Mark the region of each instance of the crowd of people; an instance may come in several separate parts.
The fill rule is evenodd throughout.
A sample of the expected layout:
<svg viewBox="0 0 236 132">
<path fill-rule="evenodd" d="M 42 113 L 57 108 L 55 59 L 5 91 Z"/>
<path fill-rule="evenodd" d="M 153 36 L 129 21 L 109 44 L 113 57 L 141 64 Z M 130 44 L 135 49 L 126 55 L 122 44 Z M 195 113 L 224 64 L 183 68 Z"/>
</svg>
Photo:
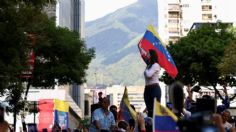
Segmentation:
<svg viewBox="0 0 236 132">
<path fill-rule="evenodd" d="M 93 108 L 92 117 L 92 118 L 90 126 L 88 130 L 90 132 L 98 132 L 96 131 L 103 132 L 108 132 L 112 131 L 117 132 L 132 132 L 136 129 L 142 132 L 145 132 L 146 130 L 146 126 L 149 130 L 151 128 L 149 127 L 153 125 L 149 124 L 153 122 L 150 121 L 145 123 L 145 120 L 143 114 L 139 113 L 136 114 L 138 114 L 137 119 L 130 119 L 129 122 L 127 122 L 123 120 L 118 120 L 118 110 L 116 106 L 115 105 L 111 105 L 109 108 L 110 103 L 109 99 L 106 97 L 102 97 L 104 98 L 100 98 L 98 103 L 95 105 L 93 106 L 101 106 L 94 109 Z M 132 104 L 131 106 L 135 111 L 135 108 Z M 137 123 L 135 122 L 136 120 L 137 122 Z"/>
<path fill-rule="evenodd" d="M 231 119 L 231 115 L 229 110 L 224 106 L 223 108 L 221 105 L 217 107 L 217 111 L 215 113 L 212 111 L 200 111 L 200 112 L 196 110 L 196 101 L 192 100 L 192 95 L 194 91 L 189 87 L 187 87 L 188 95 L 184 100 L 182 110 L 178 112 L 173 111 L 174 107 L 173 102 L 170 103 L 173 105 L 167 105 L 167 107 L 175 113 L 179 120 L 177 123 L 179 131 L 188 132 L 204 132 L 211 129 L 214 132 L 236 132 L 235 126 L 235 122 Z M 131 119 L 128 121 L 118 119 L 118 109 L 114 104 L 109 107 L 110 103 L 108 97 L 99 98 L 99 102 L 95 105 L 99 106 L 92 112 L 92 116 L 91 123 L 88 129 L 83 131 L 95 132 L 99 131 L 100 132 L 152 132 L 153 126 L 153 121 L 152 116 L 145 112 L 141 113 L 142 112 L 137 112 L 137 119 Z M 135 111 L 135 108 L 132 104 L 131 106 Z M 194 122 L 199 124 L 190 124 Z M 202 98 L 206 98 L 203 94 Z M 175 84 L 174 87 L 175 87 L 179 84 Z M 207 120 L 204 118 L 209 117 Z M 207 99 L 213 99 L 212 97 Z M 189 129 L 182 129 L 187 128 Z"/>
<path fill-rule="evenodd" d="M 193 92 L 197 92 L 200 90 L 200 86 L 196 86 L 192 88 L 189 85 L 187 88 L 188 95 L 186 99 L 183 91 L 184 86 L 178 82 L 171 85 L 170 90 L 169 97 L 170 95 L 170 101 L 167 106 L 178 118 L 177 127 L 177 131 L 190 132 L 235 132 L 235 122 L 230 122 L 230 112 L 228 109 L 230 106 L 230 100 L 232 100 L 236 97 L 234 96 L 230 98 L 228 96 L 226 87 L 224 85 L 224 98 L 217 89 L 216 92 L 219 97 L 222 101 L 222 105 L 217 106 L 217 111 L 215 111 L 216 103 L 214 98 L 208 95 L 204 95 L 200 98 L 206 102 L 214 101 L 213 105 L 209 104 L 206 108 L 207 103 L 203 105 L 198 102 L 193 100 L 192 96 Z M 154 100 L 161 101 L 161 89 L 159 85 L 159 80 L 160 66 L 158 63 L 158 56 L 154 50 L 149 50 L 146 56 L 145 63 L 147 64 L 146 68 L 144 72 L 145 83 L 144 96 L 144 100 L 146 105 L 147 117 L 146 121 L 142 113 L 138 113 L 137 119 L 133 119 L 137 123 L 128 122 L 123 120 L 119 121 L 116 120 L 118 114 L 112 114 L 118 112 L 111 111 L 110 112 L 108 108 L 109 104 L 109 100 L 106 98 L 101 98 L 101 108 L 95 110 L 92 114 L 92 120 L 90 130 L 91 132 L 100 131 L 121 131 L 132 132 L 136 131 L 147 132 L 152 132 L 153 108 Z"/>
<path fill-rule="evenodd" d="M 193 92 L 199 92 L 201 86 L 196 86 L 192 87 L 188 86 L 186 90 L 188 94 L 185 98 L 184 91 L 184 85 L 179 82 L 171 84 L 169 93 L 170 101 L 166 105 L 176 116 L 178 118 L 177 127 L 176 131 L 187 132 L 235 132 L 235 121 L 230 119 L 231 115 L 229 110 L 230 106 L 230 101 L 234 99 L 236 96 L 230 97 L 229 98 L 226 87 L 225 85 L 223 88 L 224 95 L 221 95 L 219 91 L 215 89 L 215 91 L 218 96 L 222 101 L 222 105 L 217 106 L 217 110 L 215 110 L 216 106 L 215 99 L 209 95 L 204 95 L 200 98 L 206 101 L 206 103 L 213 102 L 213 105 L 209 104 L 201 104 L 199 99 L 198 101 L 193 100 Z M 161 102 L 161 89 L 159 85 L 159 80 L 160 66 L 158 63 L 158 56 L 154 50 L 150 50 L 147 54 L 147 58 L 145 61 L 147 65 L 144 72 L 145 83 L 144 96 L 144 101 L 146 105 L 146 108 L 144 112 L 136 112 L 134 107 L 131 103 L 130 107 L 135 111 L 137 116 L 135 118 L 131 118 L 127 121 L 118 119 L 119 112 L 117 106 L 113 105 L 110 106 L 110 101 L 108 97 L 103 97 L 102 92 L 98 93 L 99 98 L 99 102 L 95 104 L 91 105 L 91 119 L 89 127 L 82 126 L 82 127 L 74 132 L 153 132 L 153 119 L 154 100 Z M 4 108 L 0 106 L 0 132 L 4 132 L 13 131 L 10 126 L 4 118 Z M 65 130 L 61 130 L 59 124 L 54 124 L 51 132 L 70 132 L 70 129 Z M 45 132 L 48 130 L 44 130 Z"/>
</svg>

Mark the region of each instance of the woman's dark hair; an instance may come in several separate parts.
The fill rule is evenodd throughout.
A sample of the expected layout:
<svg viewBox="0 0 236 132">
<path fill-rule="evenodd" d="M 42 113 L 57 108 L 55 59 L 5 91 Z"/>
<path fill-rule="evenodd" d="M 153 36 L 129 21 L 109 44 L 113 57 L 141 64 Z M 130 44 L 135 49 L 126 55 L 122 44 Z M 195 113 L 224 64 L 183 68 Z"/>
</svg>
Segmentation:
<svg viewBox="0 0 236 132">
<path fill-rule="evenodd" d="M 149 51 L 150 57 L 148 69 L 149 68 L 155 63 L 158 63 L 158 57 L 155 50 L 151 49 Z"/>
</svg>

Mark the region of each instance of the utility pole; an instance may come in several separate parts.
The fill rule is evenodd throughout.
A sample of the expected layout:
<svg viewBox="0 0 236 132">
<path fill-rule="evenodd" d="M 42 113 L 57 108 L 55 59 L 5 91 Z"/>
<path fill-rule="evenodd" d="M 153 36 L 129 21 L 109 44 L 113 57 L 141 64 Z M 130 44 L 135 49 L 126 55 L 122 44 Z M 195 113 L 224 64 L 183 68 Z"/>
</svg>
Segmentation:
<svg viewBox="0 0 236 132">
<path fill-rule="evenodd" d="M 97 83 L 97 73 L 96 72 L 94 73 L 95 79 L 95 88 L 93 90 L 93 104 L 95 104 L 96 97 Z"/>
<path fill-rule="evenodd" d="M 95 90 L 97 87 L 97 73 L 96 72 L 94 73 L 95 77 Z"/>
</svg>

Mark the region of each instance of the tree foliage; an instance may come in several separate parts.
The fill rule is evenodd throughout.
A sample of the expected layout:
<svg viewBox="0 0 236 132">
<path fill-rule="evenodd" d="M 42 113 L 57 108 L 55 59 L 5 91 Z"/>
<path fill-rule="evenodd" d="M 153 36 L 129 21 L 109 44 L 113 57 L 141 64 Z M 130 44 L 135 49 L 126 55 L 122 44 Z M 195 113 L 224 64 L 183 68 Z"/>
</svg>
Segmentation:
<svg viewBox="0 0 236 132">
<path fill-rule="evenodd" d="M 84 42 L 79 37 L 79 33 L 71 31 L 65 28 L 56 27 L 54 20 L 48 18 L 48 17 L 43 11 L 44 6 L 51 4 L 55 4 L 56 0 L 0 0 L 0 42 L 1 46 L 0 51 L 0 94 L 9 96 L 5 99 L 11 107 L 10 109 L 17 113 L 18 113 L 22 105 L 22 94 L 24 91 L 23 82 L 28 82 L 29 80 L 20 78 L 22 71 L 29 68 L 28 61 L 29 50 L 33 49 L 36 55 L 35 66 L 35 72 L 33 72 L 33 77 L 31 81 L 35 86 L 42 87 L 50 87 L 54 85 L 57 78 L 59 83 L 60 84 L 81 83 L 85 81 L 84 76 L 89 63 L 94 55 L 94 49 L 87 49 Z M 34 45 L 29 36 L 34 35 L 36 40 Z"/>
<path fill-rule="evenodd" d="M 91 60 L 94 56 L 94 50 L 86 48 L 85 42 L 79 38 L 79 34 L 77 32 L 73 32 L 66 28 L 56 27 L 54 22 L 50 21 L 46 21 L 46 23 L 42 23 L 41 28 L 37 32 L 37 38 L 38 36 L 37 42 L 35 46 L 35 52 L 36 56 L 33 83 L 34 86 L 49 88 L 54 86 L 58 81 L 59 85 L 76 83 L 80 84 L 86 81 L 84 76 L 86 75 L 85 70 L 88 69 L 88 66 Z"/>
<path fill-rule="evenodd" d="M 7 96 L 6 101 L 8 102 L 9 108 L 8 110 L 14 112 L 14 127 L 16 123 L 16 116 L 19 111 L 23 108 L 22 93 L 24 92 L 23 81 L 20 77 L 22 71 L 30 67 L 27 65 L 29 49 L 31 48 L 31 43 L 28 38 L 28 36 L 33 30 L 33 28 L 37 26 L 39 21 L 38 16 L 42 16 L 43 13 L 41 12 L 44 5 L 48 4 L 49 0 L 37 0 L 39 1 L 31 0 L 0 0 L 0 42 L 1 46 L 0 51 L 0 94 L 3 95 L 5 94 Z M 56 0 L 52 0 L 53 3 Z"/>
<path fill-rule="evenodd" d="M 225 47 L 235 40 L 234 35 L 226 29 L 228 26 L 224 24 L 207 24 L 196 30 L 191 30 L 187 36 L 180 39 L 176 44 L 172 44 L 167 47 L 174 60 L 179 72 L 176 79 L 181 81 L 185 84 L 188 85 L 188 84 L 192 85 L 198 82 L 201 85 L 208 85 L 215 86 L 219 83 L 227 83 L 227 79 L 223 79 L 217 67 L 220 62 L 224 52 Z M 162 77 L 162 80 L 167 83 L 170 83 L 174 81 L 165 73 Z M 234 80 L 229 80 L 232 81 Z"/>
<path fill-rule="evenodd" d="M 235 77 L 236 75 L 236 49 L 235 51 L 236 47 L 236 42 L 234 42 L 232 43 L 226 47 L 224 54 L 224 55 L 221 62 L 218 66 L 219 69 L 222 75 L 230 75 Z"/>
<path fill-rule="evenodd" d="M 0 2 L 0 42 L 1 46 L 0 51 L 0 93 L 3 94 L 9 87 L 13 86 L 12 83 L 20 83 L 22 82 L 19 77 L 22 71 L 28 67 L 27 63 L 28 55 L 28 51 L 31 47 L 31 43 L 28 38 L 28 34 L 32 32 L 34 28 L 38 26 L 43 15 L 42 11 L 42 7 L 50 2 L 47 0 L 41 0 L 37 1 L 33 0 L 5 0 Z M 51 0 L 52 4 L 56 0 Z"/>
</svg>

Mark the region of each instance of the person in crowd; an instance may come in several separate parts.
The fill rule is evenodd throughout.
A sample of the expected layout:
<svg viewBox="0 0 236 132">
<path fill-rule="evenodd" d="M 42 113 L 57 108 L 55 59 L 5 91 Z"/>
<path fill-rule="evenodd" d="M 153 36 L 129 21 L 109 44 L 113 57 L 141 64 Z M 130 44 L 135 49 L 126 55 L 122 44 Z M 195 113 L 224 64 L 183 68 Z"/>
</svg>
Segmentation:
<svg viewBox="0 0 236 132">
<path fill-rule="evenodd" d="M 103 93 L 101 92 L 99 92 L 98 95 L 98 103 L 92 104 L 91 107 L 91 115 L 96 109 L 101 108 L 101 104 L 102 98 Z"/>
<path fill-rule="evenodd" d="M 60 132 L 61 130 L 61 129 L 60 125 L 56 122 L 55 122 L 52 128 L 52 132 Z"/>
<path fill-rule="evenodd" d="M 100 92 L 98 94 L 98 100 L 100 101 L 103 97 L 102 98 L 103 94 L 104 93 Z"/>
<path fill-rule="evenodd" d="M 230 118 L 230 113 L 227 109 L 225 110 L 221 113 L 221 115 L 222 119 L 224 128 L 225 128 L 226 132 L 234 132 L 235 130 L 234 126 L 233 126 L 228 122 Z"/>
<path fill-rule="evenodd" d="M 234 100 L 236 96 L 236 93 L 234 96 L 230 97 L 228 95 L 227 89 L 226 85 L 223 85 L 223 89 L 224 95 L 223 97 L 217 89 L 216 92 L 219 97 L 222 101 L 223 106 L 227 109 L 230 107 L 230 101 Z"/>
<path fill-rule="evenodd" d="M 224 127 L 221 115 L 219 114 L 213 114 L 212 116 L 212 120 L 216 127 L 218 128 L 219 132 L 226 132 L 224 128 Z"/>
<path fill-rule="evenodd" d="M 152 126 L 150 126 L 150 122 L 152 123 L 152 120 L 148 122 L 147 124 L 149 124 L 148 128 L 147 130 L 150 130 L 148 131 L 146 131 L 146 127 L 146 123 L 145 120 L 141 114 L 138 114 L 137 120 L 138 126 L 139 128 L 137 129 L 134 125 L 131 125 L 125 121 L 119 121 L 118 125 L 118 129 L 117 132 L 136 132 L 138 130 L 138 132 L 151 132 L 152 130 Z M 132 118 L 131 120 L 133 120 Z"/>
<path fill-rule="evenodd" d="M 187 90 L 186 88 L 188 95 L 185 100 L 185 104 L 183 105 L 185 105 L 185 109 L 189 111 L 194 112 L 194 108 L 193 104 L 196 103 L 193 99 L 192 97 L 193 95 L 193 89 L 192 91 L 190 86 L 187 86 Z"/>
<path fill-rule="evenodd" d="M 153 121 L 152 118 L 148 117 L 147 117 L 143 120 L 145 120 L 145 124 L 146 132 L 152 132 L 153 125 Z"/>
<path fill-rule="evenodd" d="M 176 82 L 172 83 L 169 89 L 169 93 L 170 101 L 172 105 L 172 112 L 179 118 L 183 117 L 185 113 L 184 112 L 184 100 L 183 85 L 181 82 Z"/>
<path fill-rule="evenodd" d="M 126 121 L 122 120 L 118 122 L 118 131 L 121 132 L 126 132 L 129 124 L 126 122 Z"/>
<path fill-rule="evenodd" d="M 140 130 L 138 131 L 145 132 L 146 131 L 145 124 L 144 115 L 142 113 L 138 112 L 136 112 L 136 109 L 134 105 L 132 104 L 130 104 L 131 108 L 137 113 L 137 125 L 138 127 L 134 129 L 136 130 Z"/>
<path fill-rule="evenodd" d="M 105 97 L 103 98 L 102 99 L 101 104 L 101 108 L 96 109 L 92 114 L 92 127 L 91 125 L 90 130 L 91 132 L 96 131 L 108 131 L 112 130 L 116 128 L 116 125 L 114 117 L 112 113 L 112 112 L 109 111 L 108 108 L 110 104 L 109 99 Z"/>
<path fill-rule="evenodd" d="M 5 122 L 4 113 L 5 115 L 5 110 L 3 106 L 0 106 L 0 131 L 2 132 L 6 132 L 13 131 L 10 127 L 10 126 L 6 120 Z"/>
<path fill-rule="evenodd" d="M 159 64 L 158 63 L 158 57 L 155 51 L 155 50 L 150 49 L 148 53 L 149 59 L 148 59 L 146 68 L 144 72 L 145 82 L 144 99 L 148 113 L 148 116 L 151 117 L 152 117 L 153 113 L 153 107 L 155 97 L 160 103 L 161 99 L 161 89 L 159 85 L 159 77 L 160 69 L 161 69 Z"/>
<path fill-rule="evenodd" d="M 223 105 L 218 105 L 216 111 L 217 114 L 221 114 L 225 109 L 226 111 L 226 107 Z"/>
<path fill-rule="evenodd" d="M 138 115 L 137 119 L 138 117 L 137 122 L 138 120 L 138 125 L 140 132 L 146 132 L 145 121 L 145 120 L 142 114 L 140 113 L 138 113 Z"/>
<path fill-rule="evenodd" d="M 113 105 L 111 105 L 109 109 L 113 114 L 114 118 L 115 118 L 115 122 L 117 122 L 117 106 Z"/>
</svg>

